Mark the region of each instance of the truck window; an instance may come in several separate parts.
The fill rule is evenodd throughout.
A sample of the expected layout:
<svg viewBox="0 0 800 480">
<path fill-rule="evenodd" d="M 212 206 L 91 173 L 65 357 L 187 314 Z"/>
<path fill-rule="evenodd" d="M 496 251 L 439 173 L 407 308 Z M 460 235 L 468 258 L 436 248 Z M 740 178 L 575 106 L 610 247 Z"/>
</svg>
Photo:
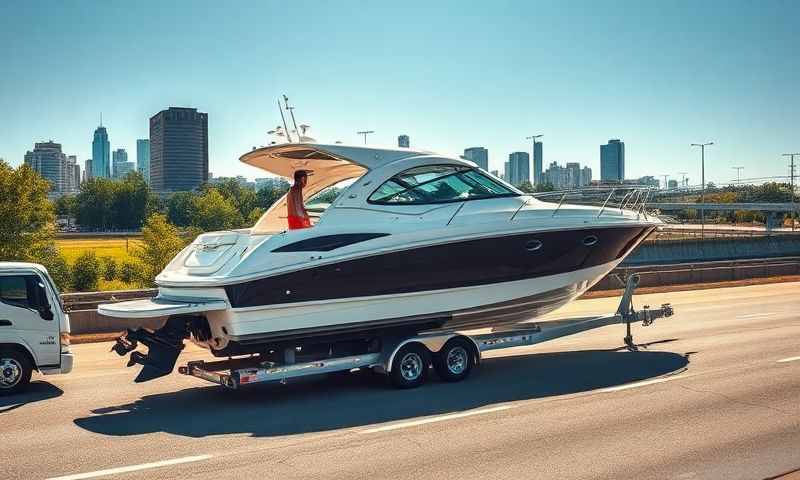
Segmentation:
<svg viewBox="0 0 800 480">
<path fill-rule="evenodd" d="M 0 276 L 0 302 L 23 308 L 27 308 L 38 310 L 48 305 L 47 297 L 43 297 L 43 286 L 38 276 L 34 275 L 15 275 L 11 276 Z"/>
<path fill-rule="evenodd" d="M 33 308 L 29 302 L 28 287 L 28 283 L 25 276 L 0 276 L 0 301 L 12 305 L 24 308 Z"/>
</svg>

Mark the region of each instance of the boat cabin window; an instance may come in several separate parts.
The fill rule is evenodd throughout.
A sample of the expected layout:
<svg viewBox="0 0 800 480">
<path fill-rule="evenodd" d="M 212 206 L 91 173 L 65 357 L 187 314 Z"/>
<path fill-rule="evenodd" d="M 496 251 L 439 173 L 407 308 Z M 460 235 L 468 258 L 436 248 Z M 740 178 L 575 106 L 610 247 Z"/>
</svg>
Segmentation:
<svg viewBox="0 0 800 480">
<path fill-rule="evenodd" d="M 440 203 L 510 196 L 515 196 L 519 194 L 484 174 L 477 169 L 466 167 L 447 165 L 433 165 L 414 168 L 403 172 L 391 178 L 375 190 L 368 199 L 368 203 L 379 204 L 419 204 Z"/>
</svg>

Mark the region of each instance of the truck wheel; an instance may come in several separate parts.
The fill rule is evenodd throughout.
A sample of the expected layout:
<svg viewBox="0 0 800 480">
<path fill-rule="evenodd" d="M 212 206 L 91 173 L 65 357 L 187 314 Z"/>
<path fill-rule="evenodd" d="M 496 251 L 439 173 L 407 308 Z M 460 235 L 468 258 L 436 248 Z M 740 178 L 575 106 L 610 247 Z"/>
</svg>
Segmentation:
<svg viewBox="0 0 800 480">
<path fill-rule="evenodd" d="M 468 376 L 475 361 L 473 345 L 470 345 L 469 340 L 462 337 L 455 337 L 447 342 L 441 350 L 434 355 L 433 362 L 434 368 L 441 379 L 448 382 L 455 382 L 460 381 Z"/>
<path fill-rule="evenodd" d="M 416 387 L 424 383 L 426 379 L 430 363 L 430 354 L 426 347 L 418 343 L 410 343 L 403 346 L 396 354 L 393 360 L 389 376 L 392 383 L 396 388 L 407 389 Z"/>
<path fill-rule="evenodd" d="M 14 393 L 22 390 L 29 384 L 32 372 L 31 362 L 26 354 L 17 350 L 4 350 L 0 352 L 0 395 Z"/>
</svg>

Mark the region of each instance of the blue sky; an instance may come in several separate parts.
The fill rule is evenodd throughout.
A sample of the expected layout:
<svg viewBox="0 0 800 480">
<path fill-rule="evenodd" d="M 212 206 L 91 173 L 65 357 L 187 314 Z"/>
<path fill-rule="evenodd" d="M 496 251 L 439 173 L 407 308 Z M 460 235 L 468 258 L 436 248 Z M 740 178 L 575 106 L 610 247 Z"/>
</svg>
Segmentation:
<svg viewBox="0 0 800 480">
<path fill-rule="evenodd" d="M 54 139 L 82 161 L 91 156 L 91 138 L 102 111 L 113 149 L 122 147 L 135 157 L 135 139 L 148 137 L 148 117 L 168 106 L 192 106 L 209 113 L 210 168 L 215 175 L 260 176 L 259 170 L 239 164 L 238 155 L 267 142 L 266 131 L 280 122 L 274 99 L 285 92 L 296 106 L 299 121 L 310 124 L 317 140 L 359 143 L 358 130 L 375 129 L 371 144 L 395 144 L 397 134 L 410 134 L 413 147 L 458 154 L 468 146 L 486 146 L 490 152 L 490 168 L 500 170 L 510 151 L 531 149 L 524 136 L 543 133 L 545 163 L 575 161 L 590 166 L 599 177 L 599 145 L 612 137 L 625 140 L 627 177 L 687 172 L 694 183 L 699 182 L 699 152 L 689 149 L 690 142 L 717 141 L 707 152 L 707 179 L 721 183 L 736 177 L 732 166 L 744 166 L 743 178 L 787 174 L 786 161 L 780 153 L 800 151 L 800 26 L 800 1 L 779 1 L 443 2 L 253 2 L 55 1 L 0 3 L 0 155 L 16 166 L 35 141 Z"/>
</svg>

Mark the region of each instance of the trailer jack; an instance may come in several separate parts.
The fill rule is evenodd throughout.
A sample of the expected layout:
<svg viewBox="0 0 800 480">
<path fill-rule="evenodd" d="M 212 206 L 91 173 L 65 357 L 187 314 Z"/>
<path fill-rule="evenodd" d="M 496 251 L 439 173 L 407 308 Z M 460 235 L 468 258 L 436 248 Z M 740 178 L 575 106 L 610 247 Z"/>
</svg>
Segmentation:
<svg viewBox="0 0 800 480">
<path fill-rule="evenodd" d="M 653 324 L 656 319 L 668 317 L 672 316 L 674 312 L 670 304 L 662 304 L 661 309 L 652 310 L 646 304 L 640 312 L 634 308 L 632 298 L 635 290 L 639 283 L 640 279 L 639 275 L 634 274 L 628 277 L 624 291 L 618 308 L 617 313 L 622 318 L 626 325 L 626 335 L 624 338 L 624 342 L 627 349 L 633 352 L 638 351 L 638 347 L 635 343 L 632 335 L 631 326 L 632 323 L 641 321 L 643 326 L 649 326 Z"/>
<path fill-rule="evenodd" d="M 173 370 L 178 357 L 184 346 L 183 340 L 188 337 L 187 319 L 180 317 L 169 318 L 163 327 L 154 331 L 143 329 L 132 330 L 128 329 L 126 333 L 116 339 L 116 343 L 111 350 L 121 356 L 130 355 L 127 366 L 131 367 L 137 364 L 143 365 L 142 369 L 134 381 L 138 383 L 144 382 L 170 374 Z M 149 348 L 147 354 L 136 351 L 139 341 Z"/>
</svg>

